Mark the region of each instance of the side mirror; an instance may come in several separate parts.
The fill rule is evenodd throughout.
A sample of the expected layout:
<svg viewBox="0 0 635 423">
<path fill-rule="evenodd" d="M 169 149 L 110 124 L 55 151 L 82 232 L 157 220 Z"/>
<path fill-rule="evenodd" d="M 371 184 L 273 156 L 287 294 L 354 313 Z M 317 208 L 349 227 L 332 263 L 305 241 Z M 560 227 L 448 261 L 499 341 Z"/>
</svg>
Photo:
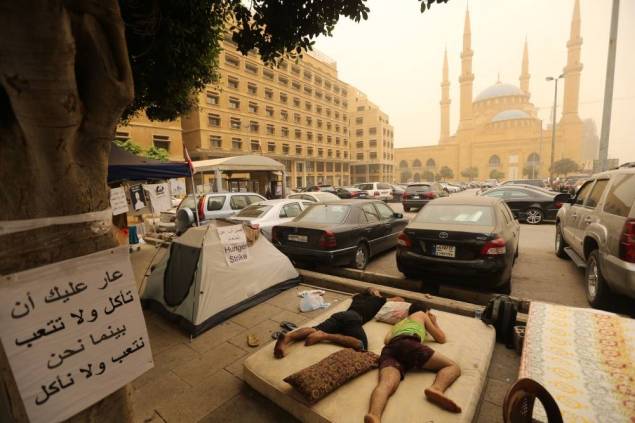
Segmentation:
<svg viewBox="0 0 635 423">
<path fill-rule="evenodd" d="M 401 213 L 395 213 L 394 212 L 393 217 L 399 219 L 403 218 L 403 214 Z"/>
</svg>

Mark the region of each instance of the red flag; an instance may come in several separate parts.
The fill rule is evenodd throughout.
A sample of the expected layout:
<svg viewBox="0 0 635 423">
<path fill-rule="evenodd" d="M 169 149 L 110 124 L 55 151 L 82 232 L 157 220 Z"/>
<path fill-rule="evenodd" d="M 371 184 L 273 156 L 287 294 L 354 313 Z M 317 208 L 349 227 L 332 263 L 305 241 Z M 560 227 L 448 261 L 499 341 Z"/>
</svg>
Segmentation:
<svg viewBox="0 0 635 423">
<path fill-rule="evenodd" d="M 192 161 L 185 145 L 183 145 L 184 152 L 184 156 L 187 163 L 189 167 L 192 174 L 194 173 L 194 167 Z"/>
</svg>

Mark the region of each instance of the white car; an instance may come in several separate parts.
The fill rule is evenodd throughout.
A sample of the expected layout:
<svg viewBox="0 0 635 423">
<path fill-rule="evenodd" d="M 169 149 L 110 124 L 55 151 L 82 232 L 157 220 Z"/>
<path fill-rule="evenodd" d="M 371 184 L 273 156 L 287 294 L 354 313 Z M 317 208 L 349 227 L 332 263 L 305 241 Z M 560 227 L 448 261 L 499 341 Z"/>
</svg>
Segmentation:
<svg viewBox="0 0 635 423">
<path fill-rule="evenodd" d="M 253 226 L 257 226 L 265 237 L 271 241 L 271 234 L 273 226 L 285 223 L 290 221 L 301 213 L 305 209 L 315 203 L 311 201 L 288 199 L 276 199 L 272 200 L 263 201 L 249 205 L 233 216 L 230 220 L 237 223 L 247 223 Z"/>
<path fill-rule="evenodd" d="M 340 201 L 340 199 L 337 195 L 327 192 L 318 191 L 314 192 L 305 192 L 294 194 L 288 195 L 286 199 L 304 200 L 312 202 L 325 202 Z"/>
<path fill-rule="evenodd" d="M 387 183 L 379 182 L 371 182 L 367 183 L 362 183 L 354 185 L 354 187 L 367 192 L 369 199 L 381 200 L 385 201 L 389 201 L 393 199 L 393 189 L 391 185 Z"/>
</svg>

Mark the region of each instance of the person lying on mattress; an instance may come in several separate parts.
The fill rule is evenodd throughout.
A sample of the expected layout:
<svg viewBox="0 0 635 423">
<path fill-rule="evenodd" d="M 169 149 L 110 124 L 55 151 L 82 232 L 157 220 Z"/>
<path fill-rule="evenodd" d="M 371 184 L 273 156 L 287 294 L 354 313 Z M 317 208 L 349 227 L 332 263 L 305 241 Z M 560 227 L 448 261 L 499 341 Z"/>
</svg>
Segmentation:
<svg viewBox="0 0 635 423">
<path fill-rule="evenodd" d="M 389 398 L 397 389 L 406 372 L 413 369 L 418 370 L 429 370 L 437 373 L 433 385 L 424 390 L 427 400 L 450 412 L 460 413 L 461 409 L 456 403 L 444 395 L 445 390 L 461 375 L 460 367 L 454 362 L 423 343 L 427 332 L 439 343 L 446 343 L 446 337 L 443 331 L 439 326 L 435 315 L 422 306 L 414 304 L 409 309 L 410 315 L 393 326 L 385 337 L 385 345 L 381 353 L 379 361 L 379 380 L 371 396 L 369 410 L 364 420 L 365 423 L 379 423 L 383 412 Z"/>
<path fill-rule="evenodd" d="M 353 296 L 351 306 L 345 311 L 336 313 L 315 327 L 300 328 L 288 333 L 279 335 L 274 350 L 274 357 L 279 358 L 284 358 L 288 344 L 299 341 L 304 340 L 306 347 L 321 342 L 331 342 L 342 346 L 359 350 L 364 350 L 368 348 L 367 336 L 362 326 L 372 319 L 375 315 L 387 301 L 405 301 L 399 297 L 384 298 L 377 289 L 371 287 L 364 292 Z"/>
</svg>

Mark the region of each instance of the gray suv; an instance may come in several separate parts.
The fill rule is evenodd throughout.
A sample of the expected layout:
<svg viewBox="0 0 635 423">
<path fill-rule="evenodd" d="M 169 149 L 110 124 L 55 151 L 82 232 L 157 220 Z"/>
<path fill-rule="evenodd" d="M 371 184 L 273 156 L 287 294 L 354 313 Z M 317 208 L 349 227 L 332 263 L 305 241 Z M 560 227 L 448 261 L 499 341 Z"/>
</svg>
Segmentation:
<svg viewBox="0 0 635 423">
<path fill-rule="evenodd" d="M 580 187 L 575 196 L 558 211 L 556 221 L 555 249 L 558 257 L 572 259 L 576 265 L 585 269 L 586 292 L 589 303 L 594 307 L 605 305 L 611 292 L 635 298 L 635 167 L 628 166 L 594 175 Z"/>
</svg>

